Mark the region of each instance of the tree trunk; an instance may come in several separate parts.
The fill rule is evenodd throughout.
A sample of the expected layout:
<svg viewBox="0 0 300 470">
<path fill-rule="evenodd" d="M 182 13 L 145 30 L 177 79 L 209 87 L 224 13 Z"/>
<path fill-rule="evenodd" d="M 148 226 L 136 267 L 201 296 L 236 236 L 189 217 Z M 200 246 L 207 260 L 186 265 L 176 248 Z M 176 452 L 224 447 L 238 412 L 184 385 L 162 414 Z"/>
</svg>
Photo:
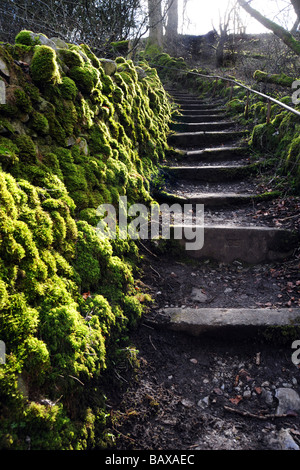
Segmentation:
<svg viewBox="0 0 300 470">
<path fill-rule="evenodd" d="M 298 55 L 300 55 L 300 42 L 296 40 L 290 32 L 286 30 L 282 27 L 264 16 L 256 10 L 251 7 L 245 0 L 238 0 L 239 4 L 254 18 L 258 21 L 268 29 L 272 31 L 277 36 L 291 49 Z"/>
<path fill-rule="evenodd" d="M 178 0 L 168 0 L 167 22 L 166 29 L 166 36 L 167 42 L 170 41 L 173 43 L 175 43 L 177 39 L 178 35 L 178 25 L 179 21 L 178 16 Z"/>
<path fill-rule="evenodd" d="M 162 9 L 161 0 L 148 0 L 148 4 L 149 26 L 149 41 L 150 45 L 154 45 L 162 49 L 163 47 L 163 28 Z"/>
</svg>

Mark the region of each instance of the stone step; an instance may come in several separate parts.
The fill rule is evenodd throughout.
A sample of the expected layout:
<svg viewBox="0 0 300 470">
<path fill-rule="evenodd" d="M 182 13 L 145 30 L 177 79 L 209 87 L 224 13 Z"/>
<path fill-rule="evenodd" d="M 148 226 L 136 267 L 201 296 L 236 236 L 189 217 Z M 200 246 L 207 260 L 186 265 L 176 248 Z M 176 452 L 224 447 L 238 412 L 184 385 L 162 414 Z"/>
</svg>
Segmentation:
<svg viewBox="0 0 300 470">
<path fill-rule="evenodd" d="M 193 123 L 191 124 L 197 123 L 216 122 L 224 120 L 224 115 L 220 113 L 221 114 L 209 114 L 189 115 L 175 116 L 173 117 L 175 121 L 177 121 L 181 123 Z"/>
<path fill-rule="evenodd" d="M 169 145 L 175 147 L 187 149 L 193 147 L 197 147 L 208 144 L 224 143 L 229 141 L 233 141 L 246 135 L 246 132 L 242 131 L 223 131 L 209 132 L 202 131 L 204 132 L 197 132 L 177 133 L 169 136 L 168 141 Z"/>
<path fill-rule="evenodd" d="M 210 166 L 182 166 L 166 167 L 166 169 L 171 176 L 176 177 L 177 180 L 182 179 L 191 181 L 214 182 L 219 182 L 230 181 L 245 178 L 252 174 L 256 174 L 258 167 L 257 163 L 252 165 L 244 165 Z"/>
<path fill-rule="evenodd" d="M 180 109 L 180 111 L 182 114 L 183 115 L 191 115 L 195 116 L 202 115 L 223 114 L 221 115 L 225 116 L 227 112 L 226 108 L 223 108 L 219 107 L 221 108 L 207 109 Z"/>
<path fill-rule="evenodd" d="M 214 148 L 202 149 L 204 150 L 188 151 L 182 155 L 182 160 L 187 161 L 198 161 L 196 162 L 211 160 L 209 161 L 233 160 L 241 158 L 245 158 L 248 155 L 249 151 L 247 147 L 227 147 L 222 147 Z"/>
<path fill-rule="evenodd" d="M 229 333 L 232 329 L 236 332 L 240 332 L 245 329 L 249 335 L 249 329 L 258 330 L 267 329 L 271 327 L 295 326 L 299 326 L 300 308 L 291 309 L 287 308 L 276 309 L 266 308 L 179 308 L 166 308 L 161 310 L 162 315 L 168 318 L 167 326 L 173 330 L 184 332 L 194 336 L 209 333 L 220 334 Z"/>
<path fill-rule="evenodd" d="M 174 101 L 181 105 L 181 106 L 190 105 L 199 105 L 207 107 L 208 109 L 214 107 L 218 106 L 224 103 L 220 101 L 208 102 L 207 102 L 198 98 L 193 98 L 177 97 L 173 97 Z"/>
<path fill-rule="evenodd" d="M 175 238 L 179 245 L 186 249 L 186 253 L 192 258 L 200 260 L 205 260 L 207 259 L 231 264 L 235 260 L 250 264 L 279 261 L 290 257 L 299 242 L 299 235 L 287 230 L 283 229 L 268 227 L 218 225 L 194 225 L 186 223 L 173 225 L 170 233 L 171 239 Z M 196 235 L 194 241 L 191 239 L 192 233 Z"/>
<path fill-rule="evenodd" d="M 200 123 L 194 122 L 190 123 L 178 122 L 171 124 L 170 129 L 175 131 L 178 132 L 184 132 L 182 133 L 191 132 L 212 131 L 225 130 L 230 128 L 235 125 L 235 121 L 222 121 L 218 122 L 204 122 Z"/>
<path fill-rule="evenodd" d="M 196 102 L 188 103 L 179 103 L 182 110 L 213 110 L 219 107 L 218 106 L 217 104 L 208 104 L 202 103 L 195 101 Z"/>
<path fill-rule="evenodd" d="M 208 208 L 226 208 L 234 206 L 239 206 L 251 203 L 256 200 L 260 200 L 262 196 L 259 194 L 246 193 L 222 192 L 215 193 L 211 192 L 207 193 L 194 194 L 186 196 L 177 196 L 176 194 L 170 193 L 166 191 L 162 191 L 156 194 L 156 199 L 160 202 L 164 202 L 170 204 L 176 203 L 183 204 L 202 204 Z M 271 192 L 268 197 L 264 195 L 264 200 L 271 199 L 275 197 Z"/>
</svg>

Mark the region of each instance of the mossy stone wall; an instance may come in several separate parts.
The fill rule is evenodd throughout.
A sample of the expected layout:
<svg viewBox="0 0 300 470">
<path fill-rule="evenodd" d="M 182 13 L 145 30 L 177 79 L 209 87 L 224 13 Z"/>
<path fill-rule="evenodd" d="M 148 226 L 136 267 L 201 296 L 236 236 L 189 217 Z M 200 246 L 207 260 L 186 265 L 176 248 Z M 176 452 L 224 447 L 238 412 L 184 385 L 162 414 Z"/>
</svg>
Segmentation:
<svg viewBox="0 0 300 470">
<path fill-rule="evenodd" d="M 135 202 L 148 203 L 152 200 L 149 188 L 167 149 L 167 137 L 171 108 L 156 71 L 143 61 L 137 66 L 121 57 L 105 67 L 105 59 L 97 58 L 88 47 L 71 45 L 23 30 L 16 38 L 16 44 L 0 45 L 0 57 L 6 65 L 9 73 L 5 79 L 6 103 L 0 107 L 0 338 L 6 345 L 6 363 L 0 366 L 0 449 L 80 449 L 101 448 L 105 446 L 105 402 L 99 381 L 117 349 L 121 350 L 123 338 L 141 315 L 144 306 L 139 299 L 145 299 L 137 289 L 139 254 L 136 244 L 130 240 L 101 240 L 94 229 L 98 221 L 96 210 L 101 203 L 118 204 L 120 195 L 127 195 L 129 205 Z"/>
</svg>

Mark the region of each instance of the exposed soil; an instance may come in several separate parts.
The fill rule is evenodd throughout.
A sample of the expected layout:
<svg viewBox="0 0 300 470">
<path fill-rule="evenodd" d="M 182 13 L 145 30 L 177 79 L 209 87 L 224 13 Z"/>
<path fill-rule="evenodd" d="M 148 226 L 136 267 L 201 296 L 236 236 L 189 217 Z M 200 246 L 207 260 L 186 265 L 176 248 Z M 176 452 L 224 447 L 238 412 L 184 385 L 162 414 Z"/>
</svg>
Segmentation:
<svg viewBox="0 0 300 470">
<path fill-rule="evenodd" d="M 132 345 L 138 351 L 139 369 L 118 370 L 123 391 L 115 392 L 115 396 L 109 400 L 117 450 L 268 450 L 280 448 L 278 437 L 281 431 L 288 429 L 295 443 L 300 446 L 300 416 L 292 410 L 284 417 L 277 417 L 276 412 L 278 401 L 275 396 L 276 390 L 283 387 L 292 388 L 300 395 L 300 370 L 292 361 L 292 342 L 298 336 L 287 338 L 284 342 L 282 335 L 275 330 L 230 336 L 221 335 L 193 337 L 182 333 L 169 330 L 160 309 L 167 306 L 218 307 L 296 307 L 300 305 L 300 253 L 296 252 L 293 258 L 280 263 L 248 266 L 236 261 L 231 265 L 206 261 L 196 262 L 173 255 L 171 246 L 163 254 L 153 245 L 143 243 L 144 261 L 143 287 L 148 289 L 155 301 L 131 337 Z M 296 198 L 288 198 L 283 205 L 281 200 L 261 203 L 252 209 L 254 217 L 260 218 L 261 214 L 265 214 L 264 219 L 276 215 L 288 228 L 298 228 L 299 218 L 289 218 L 290 210 L 295 208 Z M 204 296 L 200 303 L 192 299 L 192 289 L 202 289 Z"/>
</svg>

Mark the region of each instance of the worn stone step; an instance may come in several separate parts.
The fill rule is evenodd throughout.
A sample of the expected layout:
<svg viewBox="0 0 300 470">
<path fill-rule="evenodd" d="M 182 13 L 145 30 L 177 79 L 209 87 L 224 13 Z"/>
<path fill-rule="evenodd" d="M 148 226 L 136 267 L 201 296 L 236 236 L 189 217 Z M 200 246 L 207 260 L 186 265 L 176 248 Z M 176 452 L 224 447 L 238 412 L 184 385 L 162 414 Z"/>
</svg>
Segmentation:
<svg viewBox="0 0 300 470">
<path fill-rule="evenodd" d="M 295 326 L 299 326 L 300 309 L 296 308 L 292 309 L 288 308 L 275 309 L 267 308 L 180 308 L 166 308 L 161 310 L 161 314 L 168 318 L 168 327 L 174 330 L 184 332 L 194 336 L 198 336 L 205 333 L 224 334 L 229 333 L 232 329 L 236 332 L 246 329 L 247 332 L 253 328 L 255 331 L 272 327 Z"/>
<path fill-rule="evenodd" d="M 199 105 L 204 106 L 209 109 L 214 107 L 221 106 L 219 105 L 224 103 L 221 101 L 217 101 L 211 102 L 213 101 L 208 102 L 200 99 L 198 98 L 193 98 L 177 97 L 173 97 L 175 102 L 182 106 L 189 105 Z"/>
<path fill-rule="evenodd" d="M 217 109 L 219 105 L 215 104 L 210 104 L 202 103 L 195 101 L 196 102 L 186 103 L 180 103 L 180 108 L 184 110 L 212 110 Z"/>
<path fill-rule="evenodd" d="M 252 165 L 237 165 L 215 166 L 182 166 L 166 167 L 169 174 L 178 179 L 190 180 L 191 181 L 214 182 L 231 181 L 233 180 L 245 178 L 252 174 L 256 174 L 258 167 L 257 163 Z"/>
<path fill-rule="evenodd" d="M 227 112 L 226 108 L 218 107 L 219 108 L 207 109 L 180 109 L 180 111 L 182 114 L 183 115 L 191 115 L 195 116 L 202 115 L 223 114 L 221 115 L 225 116 Z"/>
<path fill-rule="evenodd" d="M 171 240 L 177 232 L 177 242 L 186 249 L 189 256 L 195 259 L 201 260 L 208 259 L 226 263 L 231 263 L 236 260 L 250 264 L 279 261 L 291 256 L 299 241 L 299 235 L 287 230 L 283 229 L 268 227 L 241 226 L 225 225 L 193 225 L 187 223 L 183 224 L 177 224 L 172 227 L 171 234 Z M 193 228 L 195 236 L 195 241 L 191 240 L 191 229 Z"/>
<path fill-rule="evenodd" d="M 214 192 L 195 194 L 184 196 L 179 196 L 175 194 L 165 191 L 161 191 L 155 195 L 157 200 L 160 202 L 164 202 L 170 204 L 176 203 L 183 204 L 204 204 L 205 207 L 210 208 L 227 208 L 233 206 L 239 206 L 251 203 L 256 200 L 261 200 L 262 195 L 258 194 L 246 193 L 224 192 L 212 193 Z M 276 196 L 271 193 L 268 195 L 264 195 L 264 200 L 272 199 Z"/>
<path fill-rule="evenodd" d="M 209 161 L 234 160 L 241 158 L 245 158 L 248 155 L 249 151 L 247 147 L 227 147 L 223 147 L 211 148 L 200 150 L 193 151 L 189 151 L 185 152 L 182 156 L 182 161 L 198 161 L 196 162 L 211 160 Z"/>
<path fill-rule="evenodd" d="M 206 131 L 208 132 L 202 131 L 204 132 L 195 132 L 177 133 L 169 136 L 168 141 L 169 145 L 175 147 L 187 149 L 193 147 L 198 147 L 203 145 L 208 144 L 224 143 L 229 141 L 233 141 L 246 135 L 246 131 Z"/>
<path fill-rule="evenodd" d="M 224 120 L 224 116 L 226 118 L 223 114 L 219 113 L 221 114 L 209 114 L 189 115 L 182 115 L 174 116 L 174 120 L 181 123 L 197 123 L 216 122 Z"/>
<path fill-rule="evenodd" d="M 205 122 L 199 123 L 195 122 L 191 123 L 178 122 L 171 124 L 170 129 L 175 131 L 178 132 L 184 132 L 182 133 L 191 132 L 212 131 L 225 130 L 230 128 L 234 126 L 236 122 L 232 121 L 221 121 L 219 122 Z"/>
</svg>

